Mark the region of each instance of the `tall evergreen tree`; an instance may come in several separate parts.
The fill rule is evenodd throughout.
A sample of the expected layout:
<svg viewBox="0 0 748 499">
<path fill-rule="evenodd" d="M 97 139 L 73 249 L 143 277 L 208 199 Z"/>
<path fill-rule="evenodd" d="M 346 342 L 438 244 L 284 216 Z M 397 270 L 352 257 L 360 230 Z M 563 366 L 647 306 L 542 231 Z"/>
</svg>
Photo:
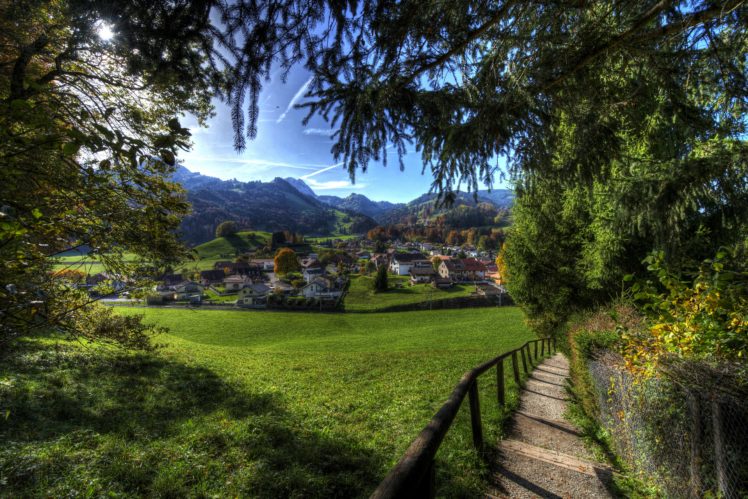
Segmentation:
<svg viewBox="0 0 748 499">
<path fill-rule="evenodd" d="M 388 289 L 388 274 L 386 265 L 380 265 L 375 276 L 374 283 L 374 290 L 377 292 L 386 292 Z"/>
</svg>

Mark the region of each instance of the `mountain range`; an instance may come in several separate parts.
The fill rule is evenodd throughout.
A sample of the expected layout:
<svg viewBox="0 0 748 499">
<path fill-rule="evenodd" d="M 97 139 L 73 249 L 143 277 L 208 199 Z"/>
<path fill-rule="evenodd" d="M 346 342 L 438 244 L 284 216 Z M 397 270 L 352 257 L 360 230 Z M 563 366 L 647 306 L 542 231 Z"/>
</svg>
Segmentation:
<svg viewBox="0 0 748 499">
<path fill-rule="evenodd" d="M 271 231 L 288 230 L 309 235 L 327 235 L 365 232 L 378 224 L 423 223 L 438 217 L 457 225 L 463 222 L 477 222 L 473 225 L 483 225 L 488 218 L 508 211 L 513 201 L 513 192 L 505 189 L 478 192 L 476 197 L 471 193 L 458 192 L 451 207 L 439 206 L 436 194 L 425 194 L 408 203 L 393 203 L 386 201 L 374 201 L 363 195 L 354 193 L 344 197 L 316 194 L 303 180 L 294 178 L 276 178 L 269 182 L 253 181 L 223 180 L 191 171 L 180 165 L 172 178 L 184 187 L 193 210 L 182 222 L 181 231 L 186 243 L 197 244 L 213 238 L 217 225 L 226 220 L 235 220 L 240 227 Z M 487 216 L 475 218 L 476 213 Z"/>
</svg>

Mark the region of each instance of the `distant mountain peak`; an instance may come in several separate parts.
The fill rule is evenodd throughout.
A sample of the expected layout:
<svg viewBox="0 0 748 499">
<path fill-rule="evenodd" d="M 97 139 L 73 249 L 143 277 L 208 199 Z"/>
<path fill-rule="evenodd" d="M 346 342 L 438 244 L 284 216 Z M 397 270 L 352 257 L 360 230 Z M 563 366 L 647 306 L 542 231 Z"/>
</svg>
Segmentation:
<svg viewBox="0 0 748 499">
<path fill-rule="evenodd" d="M 316 194 L 302 179 L 290 177 L 283 179 L 301 193 L 315 198 L 318 196 Z"/>
<path fill-rule="evenodd" d="M 333 209 L 321 202 L 303 182 L 278 177 L 269 182 L 256 181 L 244 182 L 236 180 L 224 180 L 195 173 L 183 167 L 178 167 L 173 177 L 174 181 L 181 183 L 187 192 L 187 199 L 192 204 L 193 212 L 182 220 L 181 229 L 183 240 L 189 243 L 198 243 L 213 239 L 216 227 L 223 221 L 232 220 L 242 227 L 266 231 L 289 230 L 310 235 L 326 235 L 338 233 L 363 233 L 376 225 L 375 221 L 365 215 Z"/>
</svg>

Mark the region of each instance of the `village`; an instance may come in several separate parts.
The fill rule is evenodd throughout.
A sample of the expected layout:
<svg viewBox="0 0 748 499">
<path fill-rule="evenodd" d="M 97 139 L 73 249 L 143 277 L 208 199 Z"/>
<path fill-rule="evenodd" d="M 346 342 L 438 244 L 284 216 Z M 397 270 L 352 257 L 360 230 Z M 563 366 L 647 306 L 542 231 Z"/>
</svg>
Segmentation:
<svg viewBox="0 0 748 499">
<path fill-rule="evenodd" d="M 313 246 L 303 246 L 301 251 L 285 250 L 294 254 L 295 263 L 286 268 L 279 268 L 275 258 L 260 258 L 251 253 L 215 261 L 211 268 L 195 272 L 170 273 L 162 276 L 145 299 L 148 306 L 171 305 L 213 305 L 252 309 L 283 308 L 327 310 L 341 308 L 351 279 L 374 274 L 384 267 L 391 278 L 393 287 L 414 286 L 429 286 L 436 290 L 447 290 L 457 285 L 472 285 L 474 296 L 496 300 L 505 293 L 492 251 L 480 251 L 468 245 L 462 247 L 427 243 L 392 241 L 384 251 L 376 252 L 376 245 L 367 239 L 358 237 L 344 240 L 332 238 Z M 114 288 L 126 288 L 121 285 Z"/>
</svg>

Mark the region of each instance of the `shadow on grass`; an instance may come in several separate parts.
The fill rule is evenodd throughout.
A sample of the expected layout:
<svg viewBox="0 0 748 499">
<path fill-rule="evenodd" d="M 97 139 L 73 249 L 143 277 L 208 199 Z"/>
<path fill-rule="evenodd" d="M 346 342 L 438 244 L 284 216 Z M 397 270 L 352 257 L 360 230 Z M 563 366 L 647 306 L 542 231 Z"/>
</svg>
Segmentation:
<svg viewBox="0 0 748 499">
<path fill-rule="evenodd" d="M 245 252 L 250 250 L 257 246 L 257 241 L 255 236 L 250 237 L 249 240 L 243 238 L 236 234 L 232 234 L 224 237 L 229 244 L 237 251 L 241 252 Z"/>
<path fill-rule="evenodd" d="M 0 356 L 0 454 L 0 496 L 60 496 L 85 490 L 90 495 L 108 494 L 166 496 L 352 497 L 368 495 L 381 476 L 385 458 L 351 440 L 305 428 L 303 422 L 286 408 L 280 396 L 237 388 L 206 368 L 179 363 L 160 355 L 135 355 L 97 352 L 66 344 L 58 347 L 23 341 L 12 351 Z"/>
</svg>

